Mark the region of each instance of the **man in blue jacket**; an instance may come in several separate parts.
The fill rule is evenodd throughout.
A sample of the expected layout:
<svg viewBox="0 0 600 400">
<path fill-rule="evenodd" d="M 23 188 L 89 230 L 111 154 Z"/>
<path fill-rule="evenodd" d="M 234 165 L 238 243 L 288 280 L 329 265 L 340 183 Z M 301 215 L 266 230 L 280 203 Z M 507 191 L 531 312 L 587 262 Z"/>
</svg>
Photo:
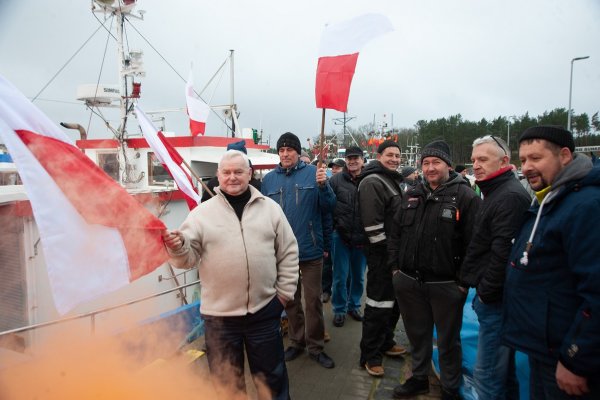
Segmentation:
<svg viewBox="0 0 600 400">
<path fill-rule="evenodd" d="M 532 399 L 568 399 L 573 398 L 600 399 L 600 252 L 597 229 L 600 223 L 600 168 L 592 166 L 590 159 L 583 155 L 574 153 L 574 143 L 571 133 L 559 126 L 538 126 L 527 129 L 521 136 L 519 153 L 523 173 L 537 196 L 516 238 L 509 258 L 504 296 L 504 310 L 501 336 L 505 344 L 528 355 L 530 366 L 530 387 Z"/>
<path fill-rule="evenodd" d="M 261 188 L 262 193 L 280 204 L 298 241 L 301 277 L 293 300 L 288 302 L 285 309 L 288 316 L 289 325 L 288 332 L 291 344 L 285 352 L 285 361 L 290 361 L 300 356 L 308 347 L 309 356 L 325 368 L 334 368 L 334 362 L 324 351 L 324 323 L 321 297 L 321 280 L 324 254 L 329 252 L 331 240 L 332 226 L 331 214 L 335 205 L 335 196 L 327 180 L 325 168 L 319 168 L 305 163 L 299 159 L 302 150 L 298 136 L 286 131 L 277 141 L 277 148 L 281 163 L 264 177 Z M 301 302 L 302 288 L 304 288 L 304 310 Z"/>
</svg>

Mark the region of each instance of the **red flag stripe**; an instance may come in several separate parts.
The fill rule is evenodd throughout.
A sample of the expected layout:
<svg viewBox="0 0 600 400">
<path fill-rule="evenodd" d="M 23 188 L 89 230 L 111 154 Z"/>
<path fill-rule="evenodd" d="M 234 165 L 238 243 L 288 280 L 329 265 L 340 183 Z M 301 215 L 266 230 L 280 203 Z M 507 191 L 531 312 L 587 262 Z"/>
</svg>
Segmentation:
<svg viewBox="0 0 600 400">
<path fill-rule="evenodd" d="M 341 112 L 346 112 L 352 79 L 354 74 L 359 52 L 353 54 L 319 58 L 317 70 L 315 95 L 316 97 L 316 106 L 319 108 L 335 109 Z"/>
<path fill-rule="evenodd" d="M 87 223 L 117 228 L 121 235 L 127 251 L 130 270 L 130 279 L 134 280 L 154 270 L 168 259 L 161 237 L 161 231 L 167 227 L 143 207 L 119 185 L 79 150 L 72 145 L 56 139 L 24 130 L 14 131 L 53 179 Z"/>
</svg>

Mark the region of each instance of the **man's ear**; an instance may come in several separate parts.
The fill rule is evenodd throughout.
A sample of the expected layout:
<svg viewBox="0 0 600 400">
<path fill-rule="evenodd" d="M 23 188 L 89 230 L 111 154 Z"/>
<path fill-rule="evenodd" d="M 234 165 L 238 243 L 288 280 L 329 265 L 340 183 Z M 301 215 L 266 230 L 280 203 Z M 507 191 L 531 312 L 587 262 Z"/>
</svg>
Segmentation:
<svg viewBox="0 0 600 400">
<path fill-rule="evenodd" d="M 564 166 L 571 162 L 573 159 L 573 154 L 568 147 L 564 147 L 560 149 L 559 154 L 559 160 L 562 166 Z"/>
</svg>

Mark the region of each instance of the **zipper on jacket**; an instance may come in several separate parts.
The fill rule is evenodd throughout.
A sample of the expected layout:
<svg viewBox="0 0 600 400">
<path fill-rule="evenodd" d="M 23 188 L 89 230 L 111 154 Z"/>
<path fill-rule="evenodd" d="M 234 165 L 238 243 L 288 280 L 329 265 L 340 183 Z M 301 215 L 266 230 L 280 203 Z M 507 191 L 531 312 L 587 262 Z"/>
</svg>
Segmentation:
<svg viewBox="0 0 600 400">
<path fill-rule="evenodd" d="M 318 245 L 317 244 L 316 239 L 313 228 L 313 224 L 312 221 L 309 221 L 309 228 L 313 243 L 314 246 Z"/>
</svg>

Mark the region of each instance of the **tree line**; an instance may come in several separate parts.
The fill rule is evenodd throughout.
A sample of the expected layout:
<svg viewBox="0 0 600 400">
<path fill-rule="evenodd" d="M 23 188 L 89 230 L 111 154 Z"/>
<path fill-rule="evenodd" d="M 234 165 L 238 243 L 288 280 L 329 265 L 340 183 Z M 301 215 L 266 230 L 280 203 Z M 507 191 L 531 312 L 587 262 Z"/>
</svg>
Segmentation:
<svg viewBox="0 0 600 400">
<path fill-rule="evenodd" d="M 443 139 L 449 144 L 454 164 L 462 164 L 469 163 L 472 147 L 472 143 L 476 138 L 487 135 L 493 135 L 501 138 L 508 142 L 511 152 L 511 160 L 515 161 L 518 157 L 518 139 L 522 132 L 530 127 L 538 125 L 553 125 L 566 126 L 568 116 L 566 108 L 557 108 L 536 117 L 530 116 L 528 112 L 520 116 L 500 116 L 490 120 L 483 118 L 478 121 L 472 121 L 466 120 L 459 114 L 433 120 L 420 120 L 411 128 L 393 128 L 389 129 L 378 127 L 373 123 L 366 124 L 355 128 L 346 125 L 346 134 L 341 130 L 333 130 L 325 136 L 330 158 L 335 157 L 338 150 L 356 144 L 373 156 L 380 140 L 389 139 L 397 141 L 405 152 L 410 146 L 417 146 L 421 148 L 428 143 L 437 139 Z M 587 146 L 600 145 L 600 118 L 597 111 L 591 118 L 586 113 L 578 114 L 573 113 L 571 123 L 576 146 Z M 312 139 L 318 148 L 319 135 Z"/>
</svg>

